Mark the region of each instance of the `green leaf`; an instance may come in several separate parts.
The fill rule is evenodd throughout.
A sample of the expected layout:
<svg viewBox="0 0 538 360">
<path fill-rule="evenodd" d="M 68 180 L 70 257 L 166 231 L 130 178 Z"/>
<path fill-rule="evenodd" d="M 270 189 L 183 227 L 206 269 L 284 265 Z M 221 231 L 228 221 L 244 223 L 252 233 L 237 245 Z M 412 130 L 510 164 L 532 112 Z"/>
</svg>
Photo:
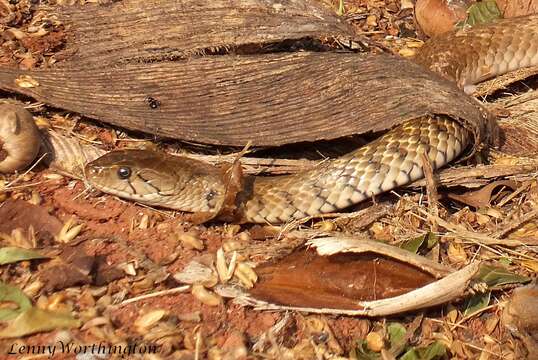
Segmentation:
<svg viewBox="0 0 538 360">
<path fill-rule="evenodd" d="M 416 254 L 423 245 L 425 243 L 426 235 L 422 235 L 407 241 L 401 244 L 400 247 L 401 248 Z"/>
<path fill-rule="evenodd" d="M 430 360 L 439 359 L 443 358 L 446 354 L 446 347 L 440 342 L 436 341 L 431 344 L 425 347 L 413 348 L 407 351 L 403 356 L 398 359 L 402 360 Z"/>
<path fill-rule="evenodd" d="M 80 327 L 81 321 L 76 319 L 69 313 L 45 310 L 33 307 L 31 307 L 10 322 L 7 327 L 0 331 L 0 338 L 14 338 L 36 333 L 50 331 L 57 329 Z"/>
<path fill-rule="evenodd" d="M 530 278 L 523 276 L 518 275 L 503 268 L 499 267 L 494 267 L 487 265 L 482 265 L 478 273 L 474 276 L 474 280 L 485 282 L 487 286 L 491 288 L 497 286 L 514 283 L 525 283 L 531 280 Z"/>
<path fill-rule="evenodd" d="M 428 249 L 432 249 L 435 245 L 437 245 L 439 241 L 438 235 L 432 232 L 428 232 L 427 237 L 427 247 Z"/>
<path fill-rule="evenodd" d="M 400 248 L 407 250 L 413 253 L 418 253 L 418 251 L 425 248 L 430 249 L 436 245 L 438 241 L 437 235 L 431 232 L 427 232 L 429 233 L 422 235 L 410 240 L 405 242 L 400 245 Z"/>
<path fill-rule="evenodd" d="M 483 1 L 475 3 L 468 8 L 467 11 L 468 15 L 466 21 L 457 23 L 457 27 L 463 27 L 467 25 L 473 26 L 478 24 L 489 23 L 493 21 L 502 17 L 502 15 L 497 5 L 496 0 L 483 0 Z"/>
<path fill-rule="evenodd" d="M 474 313 L 485 307 L 489 305 L 490 300 L 491 292 L 487 292 L 485 293 L 477 294 L 469 298 L 465 303 L 464 307 L 465 309 L 463 313 L 464 316 Z"/>
<path fill-rule="evenodd" d="M 32 306 L 30 301 L 23 292 L 19 289 L 13 286 L 0 282 L 0 301 L 1 305 L 3 305 L 0 309 L 0 321 L 10 320 L 14 318 Z M 16 305 L 16 307 L 6 307 L 10 304 Z"/>
<path fill-rule="evenodd" d="M 405 337 L 407 332 L 406 328 L 401 324 L 399 323 L 390 323 L 387 327 L 387 332 L 389 336 L 389 340 L 391 347 L 395 347 L 400 345 L 401 343 L 405 341 Z"/>
<path fill-rule="evenodd" d="M 36 259 L 43 259 L 49 257 L 42 255 L 36 251 L 22 248 L 14 247 L 4 247 L 0 249 L 0 265 L 3 265 L 13 263 L 20 261 Z"/>
<path fill-rule="evenodd" d="M 344 15 L 345 11 L 344 4 L 344 0 L 339 0 L 339 6 L 337 10 L 337 15 L 341 16 Z"/>
<path fill-rule="evenodd" d="M 367 342 L 364 340 L 358 341 L 358 345 L 355 350 L 356 350 L 354 356 L 355 354 L 356 359 L 361 360 L 377 360 L 381 359 L 380 354 L 372 351 L 367 347 Z"/>
</svg>

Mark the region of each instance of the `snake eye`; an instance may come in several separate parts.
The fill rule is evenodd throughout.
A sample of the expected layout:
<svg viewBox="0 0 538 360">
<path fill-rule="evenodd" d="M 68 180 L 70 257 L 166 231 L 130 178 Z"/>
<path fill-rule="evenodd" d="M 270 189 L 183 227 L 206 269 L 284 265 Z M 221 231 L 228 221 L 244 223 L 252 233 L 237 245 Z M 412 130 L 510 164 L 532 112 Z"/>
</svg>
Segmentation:
<svg viewBox="0 0 538 360">
<path fill-rule="evenodd" d="M 128 167 L 119 167 L 117 171 L 117 174 L 120 179 L 127 179 L 130 177 L 131 173 L 131 169 Z"/>
</svg>

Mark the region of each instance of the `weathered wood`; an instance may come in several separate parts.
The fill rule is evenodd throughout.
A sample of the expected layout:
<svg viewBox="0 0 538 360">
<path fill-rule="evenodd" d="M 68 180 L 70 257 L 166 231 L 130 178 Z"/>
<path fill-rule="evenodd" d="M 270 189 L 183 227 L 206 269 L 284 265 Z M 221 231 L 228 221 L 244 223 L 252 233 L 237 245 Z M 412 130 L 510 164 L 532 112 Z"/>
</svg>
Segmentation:
<svg viewBox="0 0 538 360">
<path fill-rule="evenodd" d="M 182 0 L 126 0 L 104 6 L 88 4 L 60 9 L 58 16 L 72 35 L 66 46 L 67 53 L 74 53 L 72 60 L 82 63 L 100 66 L 128 62 L 166 60 L 249 44 L 255 44 L 260 50 L 264 43 L 278 42 L 289 39 L 337 37 L 350 38 L 357 37 L 345 21 L 328 8 L 324 7 L 317 1 L 303 0 L 218 0 L 204 1 Z"/>
<path fill-rule="evenodd" d="M 272 146 L 295 142 L 331 139 L 354 134 L 387 129 L 403 121 L 427 114 L 446 114 L 457 119 L 463 119 L 476 132 L 479 141 L 483 139 L 484 119 L 477 101 L 462 93 L 452 84 L 406 60 L 388 55 L 363 55 L 335 53 L 288 53 L 253 56 L 222 56 L 149 64 L 130 64 L 113 68 L 89 69 L 83 66 L 76 68 L 61 68 L 31 72 L 0 68 L 0 88 L 25 94 L 51 105 L 80 113 L 115 125 L 173 138 L 203 143 L 243 146 L 250 140 L 254 146 Z M 28 74 L 40 84 L 32 88 L 22 88 L 16 85 L 15 79 L 22 74 Z M 156 109 L 150 107 L 147 100 L 148 95 L 161 103 Z"/>
</svg>

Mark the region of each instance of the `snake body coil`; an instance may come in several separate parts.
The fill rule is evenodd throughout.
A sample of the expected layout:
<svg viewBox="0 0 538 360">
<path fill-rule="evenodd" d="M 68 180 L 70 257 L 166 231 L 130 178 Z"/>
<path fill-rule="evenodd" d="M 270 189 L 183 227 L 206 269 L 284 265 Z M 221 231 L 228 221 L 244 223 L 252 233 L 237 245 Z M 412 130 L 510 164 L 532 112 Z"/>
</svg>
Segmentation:
<svg viewBox="0 0 538 360">
<path fill-rule="evenodd" d="M 447 117 L 435 116 L 414 119 L 391 130 L 385 135 L 364 147 L 342 157 L 324 162 L 308 171 L 288 176 L 247 178 L 245 187 L 236 197 L 237 206 L 241 209 L 246 221 L 277 223 L 339 210 L 380 193 L 411 182 L 423 176 L 423 153 L 436 169 L 453 160 L 469 145 L 471 135 L 460 123 Z M 153 205 L 194 212 L 217 212 L 226 200 L 226 186 L 219 170 L 199 161 L 143 151 L 125 150 L 106 154 L 86 166 L 86 175 L 91 184 L 102 191 Z M 434 39 L 424 46 L 415 61 L 458 83 L 461 88 L 469 92 L 475 83 L 519 68 L 538 65 L 538 15 L 504 20 L 497 23 L 459 31 L 444 37 Z M 3 142 L 10 140 L 8 135 Z"/>
<path fill-rule="evenodd" d="M 423 177 L 423 159 L 421 154 L 425 154 L 434 169 L 441 167 L 458 156 L 470 142 L 469 132 L 452 119 L 436 117 L 415 119 L 400 126 L 365 146 L 344 156 L 323 163 L 309 170 L 292 175 L 271 177 L 258 176 L 247 178 L 245 189 L 238 196 L 238 203 L 247 222 L 264 223 L 279 223 L 343 209 L 373 196 Z M 138 150 L 124 150 L 108 153 L 87 165 L 86 175 L 90 183 L 101 191 L 149 204 L 190 212 L 212 212 L 218 210 L 225 198 L 226 188 L 217 169 L 199 161 Z"/>
</svg>

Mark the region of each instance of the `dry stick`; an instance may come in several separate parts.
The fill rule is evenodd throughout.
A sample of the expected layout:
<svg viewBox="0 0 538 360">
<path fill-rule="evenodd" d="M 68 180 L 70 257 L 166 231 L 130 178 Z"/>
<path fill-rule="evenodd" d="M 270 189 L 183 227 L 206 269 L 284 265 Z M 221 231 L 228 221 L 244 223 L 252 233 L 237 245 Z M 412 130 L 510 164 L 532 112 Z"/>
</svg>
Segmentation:
<svg viewBox="0 0 538 360">
<path fill-rule="evenodd" d="M 525 190 L 530 186 L 530 182 L 525 182 L 525 183 L 506 197 L 498 203 L 497 204 L 497 205 L 499 208 L 503 206 Z"/>
<path fill-rule="evenodd" d="M 426 189 L 428 197 L 428 205 L 429 211 L 432 216 L 430 219 L 431 225 L 430 232 L 436 233 L 438 230 L 437 222 L 434 220 L 439 216 L 438 194 L 436 184 L 434 178 L 433 169 L 429 159 L 423 151 L 420 155 L 421 156 L 422 166 L 423 171 L 426 182 Z"/>
<path fill-rule="evenodd" d="M 501 245 L 514 247 L 526 245 L 522 242 L 517 240 L 501 239 L 496 238 L 489 235 L 474 232 L 470 231 L 459 225 L 450 223 L 446 221 L 439 217 L 436 217 L 435 221 L 436 220 L 439 225 L 458 236 L 469 240 L 479 245 L 486 246 L 490 250 L 495 251 L 487 245 Z M 422 213 L 428 217 L 433 216 L 425 211 L 425 210 L 418 208 L 417 210 Z"/>
<path fill-rule="evenodd" d="M 475 316 L 493 308 L 499 307 L 500 303 L 496 303 L 477 310 L 470 314 L 464 317 L 456 323 L 451 327 L 451 331 L 454 331 L 457 326 L 459 326 L 466 321 Z"/>
<path fill-rule="evenodd" d="M 187 291 L 190 289 L 190 285 L 186 285 L 178 287 L 155 292 L 148 294 L 146 294 L 132 298 L 126 300 L 115 306 L 120 307 L 121 307 L 126 305 L 132 303 L 151 298 L 156 297 L 169 295 L 178 293 L 182 293 Z"/>
</svg>

